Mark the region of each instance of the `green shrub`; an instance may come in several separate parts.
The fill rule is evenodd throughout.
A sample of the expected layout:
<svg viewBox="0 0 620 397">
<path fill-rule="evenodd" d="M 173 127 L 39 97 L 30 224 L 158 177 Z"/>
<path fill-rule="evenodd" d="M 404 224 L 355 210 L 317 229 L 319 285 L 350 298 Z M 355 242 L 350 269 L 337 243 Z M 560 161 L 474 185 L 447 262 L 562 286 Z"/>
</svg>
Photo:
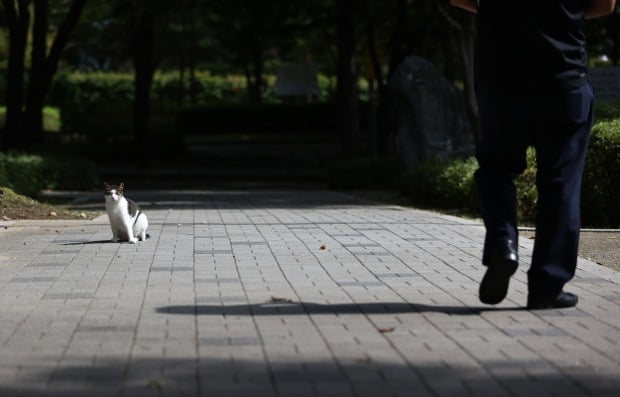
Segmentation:
<svg viewBox="0 0 620 397">
<path fill-rule="evenodd" d="M 620 175 L 620 118 L 612 120 L 600 122 L 594 126 L 584 173 L 582 200 L 584 226 L 593 226 L 619 228 L 620 224 L 620 207 L 617 202 L 620 195 L 619 179 Z"/>
<path fill-rule="evenodd" d="M 429 208 L 462 211 L 468 213 L 475 213 L 477 206 L 473 174 L 477 166 L 475 158 L 471 157 L 466 159 L 459 159 L 450 161 L 436 159 L 430 160 L 407 172 L 403 180 L 404 192 L 410 197 L 414 204 Z"/>
<path fill-rule="evenodd" d="M 478 166 L 475 157 L 470 157 L 465 159 L 447 160 L 430 160 L 410 171 L 406 175 L 403 182 L 404 189 L 415 204 L 428 208 L 448 210 L 455 210 L 468 215 L 478 216 L 479 209 L 474 178 L 474 173 Z M 528 166 L 524 173 L 515 180 L 518 191 L 518 215 L 520 220 L 524 222 L 534 221 L 537 196 L 535 184 L 536 164 L 534 150 L 528 150 Z"/>
<path fill-rule="evenodd" d="M 10 182 L 9 181 L 8 172 L 6 168 L 6 163 L 4 159 L 4 155 L 0 152 L 0 186 L 9 186 Z"/>
<path fill-rule="evenodd" d="M 605 227 L 618 228 L 620 224 L 620 207 L 617 203 L 617 199 L 620 195 L 620 186 L 617 181 L 620 176 L 620 118 L 599 122 L 594 126 L 584 173 L 582 196 L 582 224 L 587 227 Z M 444 161 L 432 160 L 407 173 L 403 181 L 404 188 L 415 204 L 426 207 L 448 210 L 458 210 L 466 213 L 477 214 L 477 205 L 474 192 L 473 174 L 477 166 L 474 157 L 464 160 Z M 531 223 L 535 220 L 537 196 L 536 183 L 536 167 L 535 150 L 529 149 L 527 155 L 528 167 L 515 181 L 518 193 L 519 216 L 520 222 Z"/>
<path fill-rule="evenodd" d="M 596 122 L 610 121 L 616 119 L 620 119 L 620 101 L 613 102 L 605 102 L 597 103 L 594 110 L 594 118 Z"/>
<path fill-rule="evenodd" d="M 35 197 L 45 186 L 44 170 L 45 171 L 43 158 L 37 155 L 11 154 L 3 155 L 1 160 L 4 164 L 10 187 L 19 194 Z"/>
<path fill-rule="evenodd" d="M 6 186 L 12 188 L 15 192 L 32 197 L 35 197 L 44 189 L 86 190 L 98 185 L 100 181 L 97 167 L 89 160 L 70 157 L 44 157 L 36 154 L 0 153 L 0 186 Z"/>
<path fill-rule="evenodd" d="M 520 176 L 515 179 L 514 183 L 517 188 L 518 216 L 519 220 L 524 223 L 533 223 L 535 219 L 538 194 L 536 186 L 536 172 L 537 168 L 535 150 L 531 148 L 527 152 L 527 166 L 525 170 Z"/>
</svg>

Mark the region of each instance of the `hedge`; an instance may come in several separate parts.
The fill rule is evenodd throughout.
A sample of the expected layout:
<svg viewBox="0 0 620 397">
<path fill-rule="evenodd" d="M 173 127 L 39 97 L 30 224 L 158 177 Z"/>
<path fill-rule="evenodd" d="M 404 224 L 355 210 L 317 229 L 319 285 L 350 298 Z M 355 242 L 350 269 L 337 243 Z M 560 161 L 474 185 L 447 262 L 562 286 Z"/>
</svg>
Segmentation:
<svg viewBox="0 0 620 397">
<path fill-rule="evenodd" d="M 620 207 L 617 203 L 617 199 L 620 195 L 618 180 L 620 176 L 620 117 L 613 118 L 614 112 L 618 114 L 620 109 L 611 110 L 608 117 L 594 125 L 584 173 L 582 195 L 582 222 L 584 227 L 620 228 Z M 473 157 L 466 159 L 459 159 L 451 161 L 430 161 L 408 172 L 403 179 L 402 183 L 404 191 L 416 205 L 442 210 L 457 210 L 467 214 L 478 216 L 478 209 L 473 174 L 478 165 Z M 523 223 L 532 223 L 535 217 L 537 194 L 535 186 L 536 172 L 535 151 L 528 150 L 528 166 L 524 173 L 515 181 L 518 190 L 519 218 Z"/>
<path fill-rule="evenodd" d="M 36 197 L 43 189 L 72 190 L 88 190 L 100 184 L 99 171 L 95 164 L 88 160 L 71 157 L 46 157 L 34 154 L 8 153 L 0 153 L 0 186 L 5 186 L 11 188 L 17 193 L 32 197 Z"/>
<path fill-rule="evenodd" d="M 584 173 L 582 202 L 584 222 L 589 225 L 598 225 L 616 228 L 620 228 L 620 207 L 617 202 L 620 195 L 620 118 L 598 123 L 594 126 Z"/>
</svg>

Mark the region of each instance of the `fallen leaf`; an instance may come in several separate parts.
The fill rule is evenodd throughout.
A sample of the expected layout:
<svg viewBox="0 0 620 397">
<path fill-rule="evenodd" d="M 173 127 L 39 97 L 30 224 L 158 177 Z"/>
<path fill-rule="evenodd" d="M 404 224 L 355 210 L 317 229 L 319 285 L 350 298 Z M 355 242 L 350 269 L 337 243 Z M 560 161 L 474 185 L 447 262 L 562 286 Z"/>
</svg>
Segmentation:
<svg viewBox="0 0 620 397">
<path fill-rule="evenodd" d="M 395 327 L 389 327 L 385 328 L 378 328 L 378 330 L 379 332 L 384 334 L 386 333 L 390 333 L 394 331 L 395 329 Z"/>
<path fill-rule="evenodd" d="M 326 246 L 325 245 L 321 245 L 319 249 L 321 250 L 325 250 L 326 248 Z"/>
<path fill-rule="evenodd" d="M 290 299 L 281 297 L 271 296 L 270 301 L 270 302 L 277 303 L 290 303 L 293 301 Z"/>
<path fill-rule="evenodd" d="M 83 212 L 81 214 L 80 212 L 80 217 L 85 219 L 87 218 L 87 214 Z"/>
<path fill-rule="evenodd" d="M 63 232 L 60 230 L 56 230 L 54 231 L 58 234 L 62 234 Z"/>
<path fill-rule="evenodd" d="M 161 391 L 163 388 L 163 384 L 161 381 L 157 380 L 149 380 L 149 381 L 147 385 L 148 388 L 153 388 L 159 391 Z"/>
<path fill-rule="evenodd" d="M 8 221 L 12 219 L 6 216 L 3 216 L 2 218 L 3 220 Z"/>
<path fill-rule="evenodd" d="M 51 211 L 49 214 L 49 216 L 53 217 L 57 217 L 57 213 L 55 211 Z"/>
<path fill-rule="evenodd" d="M 366 356 L 364 357 L 359 358 L 355 361 L 358 363 L 365 364 L 372 362 L 372 359 L 370 357 Z"/>
<path fill-rule="evenodd" d="M 535 240 L 535 236 L 532 236 L 528 237 L 528 239 L 533 240 Z"/>
</svg>

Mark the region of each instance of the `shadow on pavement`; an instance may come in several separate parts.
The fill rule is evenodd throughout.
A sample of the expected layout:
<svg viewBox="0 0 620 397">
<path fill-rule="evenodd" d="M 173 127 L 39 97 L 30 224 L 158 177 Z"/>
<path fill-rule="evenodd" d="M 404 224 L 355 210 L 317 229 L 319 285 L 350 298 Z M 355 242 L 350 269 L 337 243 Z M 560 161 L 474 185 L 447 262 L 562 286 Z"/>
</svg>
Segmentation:
<svg viewBox="0 0 620 397">
<path fill-rule="evenodd" d="M 544 371 L 548 363 L 515 359 L 502 361 L 484 360 L 487 370 L 473 366 L 449 365 L 410 358 L 411 362 L 398 363 L 375 360 L 360 351 L 358 357 L 336 361 L 324 359 L 304 359 L 300 357 L 298 361 L 271 359 L 268 363 L 262 360 L 240 359 L 228 360 L 209 356 L 206 349 L 201 357 L 149 358 L 115 358 L 101 359 L 92 364 L 59 366 L 53 369 L 30 367 L 28 381 L 16 384 L 0 384 L 0 394 L 4 397 L 31 396 L 64 397 L 93 396 L 198 396 L 228 397 L 255 396 L 377 396 L 523 396 L 617 396 L 620 389 L 619 377 L 585 368 L 567 374 L 561 371 Z"/>
<path fill-rule="evenodd" d="M 246 305 L 184 305 L 160 307 L 156 309 L 156 313 L 195 315 L 255 315 L 253 316 L 320 314 L 382 314 L 435 312 L 453 315 L 478 315 L 486 311 L 515 311 L 526 310 L 521 307 L 476 307 L 429 305 L 410 303 L 389 302 L 385 303 L 365 303 L 321 304 L 305 302 L 286 302 L 284 303 L 270 303 Z"/>
<path fill-rule="evenodd" d="M 301 209 L 324 208 L 350 206 L 385 206 L 385 204 L 367 200 L 344 193 L 326 190 L 232 190 L 228 191 L 206 190 L 172 190 L 150 191 L 144 190 L 132 191 L 128 189 L 124 194 L 145 209 L 224 209 Z M 56 199 L 67 202 L 66 207 L 77 210 L 100 209 L 104 207 L 103 192 L 90 192 L 64 196 L 57 195 Z"/>
</svg>

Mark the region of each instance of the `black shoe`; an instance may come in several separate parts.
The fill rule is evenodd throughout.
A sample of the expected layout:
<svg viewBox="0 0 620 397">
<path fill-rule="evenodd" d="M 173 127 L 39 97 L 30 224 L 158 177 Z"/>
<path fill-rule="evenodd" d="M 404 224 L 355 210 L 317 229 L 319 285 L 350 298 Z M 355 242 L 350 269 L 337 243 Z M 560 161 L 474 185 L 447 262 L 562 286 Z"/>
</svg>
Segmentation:
<svg viewBox="0 0 620 397">
<path fill-rule="evenodd" d="M 529 310 L 551 309 L 558 308 L 567 308 L 576 306 L 578 302 L 578 296 L 574 294 L 562 291 L 557 297 L 553 298 L 542 298 L 528 297 L 527 308 Z"/>
<path fill-rule="evenodd" d="M 509 282 L 511 277 L 518 268 L 518 255 L 512 240 L 507 240 L 500 246 L 495 249 L 495 253 L 490 256 L 486 264 L 487 270 L 481 282 L 479 290 L 479 297 L 480 301 L 486 304 L 498 304 L 504 299 L 508 291 Z"/>
</svg>

